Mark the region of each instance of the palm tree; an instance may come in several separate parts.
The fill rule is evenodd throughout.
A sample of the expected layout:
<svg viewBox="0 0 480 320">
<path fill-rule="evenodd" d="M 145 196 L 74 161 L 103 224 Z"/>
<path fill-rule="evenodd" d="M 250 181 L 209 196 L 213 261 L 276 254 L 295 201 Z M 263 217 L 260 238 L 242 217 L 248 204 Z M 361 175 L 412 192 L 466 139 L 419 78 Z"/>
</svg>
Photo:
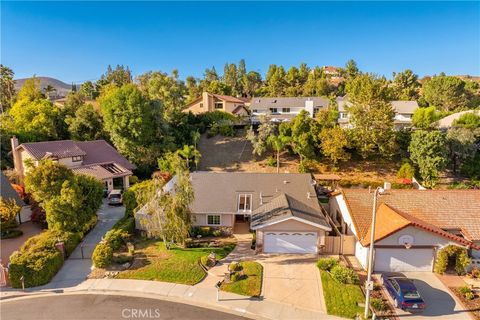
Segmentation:
<svg viewBox="0 0 480 320">
<path fill-rule="evenodd" d="M 184 148 L 177 151 L 180 156 L 186 159 L 187 168 L 191 167 L 190 166 L 190 159 L 193 159 L 196 165 L 196 170 L 201 157 L 201 156 L 200 152 L 193 146 L 184 145 L 183 147 Z"/>
<path fill-rule="evenodd" d="M 56 88 L 49 84 L 44 88 L 46 98 L 48 99 L 50 97 L 50 93 L 52 92 L 56 92 L 57 91 Z"/>
</svg>

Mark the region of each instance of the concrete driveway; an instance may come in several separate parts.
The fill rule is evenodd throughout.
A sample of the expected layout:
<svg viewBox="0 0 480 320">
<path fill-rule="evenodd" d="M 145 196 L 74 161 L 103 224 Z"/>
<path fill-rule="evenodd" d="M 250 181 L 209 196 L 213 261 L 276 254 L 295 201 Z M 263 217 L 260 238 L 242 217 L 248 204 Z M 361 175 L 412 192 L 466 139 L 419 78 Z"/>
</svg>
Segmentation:
<svg viewBox="0 0 480 320">
<path fill-rule="evenodd" d="M 413 280 L 420 294 L 426 302 L 427 308 L 420 314 L 413 314 L 397 309 L 397 313 L 400 318 L 415 320 L 433 318 L 436 320 L 466 320 L 470 319 L 469 313 L 465 311 L 460 303 L 451 295 L 449 291 L 439 279 L 433 273 L 427 272 L 402 272 L 405 276 Z"/>
<path fill-rule="evenodd" d="M 260 262 L 264 266 L 263 287 L 263 294 L 264 299 L 278 302 L 313 311 L 325 313 L 324 301 L 319 272 L 315 264 L 318 259 L 316 255 L 280 254 L 263 254 L 256 257 L 256 261 Z"/>
</svg>

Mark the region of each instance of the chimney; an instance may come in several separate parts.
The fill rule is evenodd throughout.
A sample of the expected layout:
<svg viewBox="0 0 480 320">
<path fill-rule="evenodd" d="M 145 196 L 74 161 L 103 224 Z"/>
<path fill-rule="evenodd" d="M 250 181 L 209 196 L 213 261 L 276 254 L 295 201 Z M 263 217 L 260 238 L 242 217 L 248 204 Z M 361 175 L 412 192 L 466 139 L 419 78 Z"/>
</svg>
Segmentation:
<svg viewBox="0 0 480 320">
<path fill-rule="evenodd" d="M 389 182 L 384 182 L 384 190 L 388 190 L 391 189 L 391 183 Z"/>
<path fill-rule="evenodd" d="M 23 180 L 23 165 L 20 153 L 16 148 L 19 146 L 19 142 L 15 135 L 11 138 L 12 156 L 13 156 L 14 168 L 20 180 L 21 181 L 16 181 L 21 184 L 22 184 Z"/>
</svg>

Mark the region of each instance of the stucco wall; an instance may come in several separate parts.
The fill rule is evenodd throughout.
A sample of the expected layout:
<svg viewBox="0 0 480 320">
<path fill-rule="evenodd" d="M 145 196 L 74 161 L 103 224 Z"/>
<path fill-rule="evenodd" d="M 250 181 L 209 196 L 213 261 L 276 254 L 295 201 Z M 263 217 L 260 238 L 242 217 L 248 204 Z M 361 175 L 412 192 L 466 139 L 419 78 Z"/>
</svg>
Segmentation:
<svg viewBox="0 0 480 320">
<path fill-rule="evenodd" d="M 317 227 L 293 220 L 289 220 L 282 222 L 268 226 L 264 228 L 261 229 L 264 231 L 319 231 L 321 230 Z"/>
<path fill-rule="evenodd" d="M 67 157 L 69 158 L 63 158 L 58 160 L 59 163 L 64 165 L 70 168 L 71 167 L 78 166 L 82 165 L 82 161 L 78 161 L 74 162 L 72 157 Z"/>
<path fill-rule="evenodd" d="M 342 194 L 338 195 L 330 198 L 329 203 L 329 213 L 331 218 L 335 220 L 335 212 L 337 211 L 342 215 L 343 219 L 347 226 L 346 234 L 349 235 L 356 235 L 356 232 L 355 227 L 349 213 L 348 214 L 348 209 L 346 203 Z"/>
<path fill-rule="evenodd" d="M 398 239 L 403 235 L 409 235 L 413 236 L 414 240 L 413 245 L 430 245 L 434 246 L 443 247 L 450 244 L 461 245 L 448 239 L 433 233 L 425 231 L 421 229 L 411 226 L 409 226 L 395 233 L 388 237 L 376 242 L 376 244 L 381 245 L 399 245 Z"/>
<path fill-rule="evenodd" d="M 208 225 L 207 222 L 207 214 L 195 214 L 195 220 L 193 221 L 193 225 L 196 226 L 218 226 L 233 227 L 234 222 L 234 218 L 232 214 L 219 214 L 220 216 L 220 225 Z M 213 214 L 216 215 L 218 214 Z"/>
</svg>

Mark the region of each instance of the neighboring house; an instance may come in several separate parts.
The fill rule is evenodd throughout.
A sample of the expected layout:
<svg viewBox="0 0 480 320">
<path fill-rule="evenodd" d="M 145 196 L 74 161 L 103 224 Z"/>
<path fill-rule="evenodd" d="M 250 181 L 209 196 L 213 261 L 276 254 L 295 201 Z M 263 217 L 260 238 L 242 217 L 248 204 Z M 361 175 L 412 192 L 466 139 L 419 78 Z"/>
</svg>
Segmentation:
<svg viewBox="0 0 480 320">
<path fill-rule="evenodd" d="M 135 167 L 114 148 L 104 140 L 86 141 L 76 141 L 68 140 L 27 143 L 19 144 L 18 139 L 14 136 L 11 140 L 14 163 L 15 168 L 22 182 L 28 170 L 25 161 L 31 162 L 36 167 L 42 159 L 51 159 L 60 163 L 73 170 L 74 173 L 92 176 L 105 183 L 105 189 L 111 190 L 120 186 L 126 189 L 129 187 L 129 177 Z"/>
<path fill-rule="evenodd" d="M 281 122 L 290 120 L 300 113 L 301 110 L 306 110 L 313 118 L 320 109 L 328 107 L 329 103 L 328 99 L 321 97 L 255 97 L 250 101 L 249 110 L 250 108 L 253 123 L 258 123 L 260 115 L 264 115 L 269 114 L 272 122 Z"/>
<path fill-rule="evenodd" d="M 190 208 L 194 217 L 194 226 L 224 227 L 235 229 L 237 223 L 256 231 L 256 242 L 257 250 L 268 253 L 315 253 L 320 251 L 325 242 L 325 233 L 331 230 L 320 207 L 314 188 L 315 183 L 310 174 L 235 173 L 195 172 L 190 174 L 194 195 L 194 200 Z M 140 210 L 141 219 L 136 213 L 137 229 L 146 230 L 147 223 L 141 223 L 146 215 Z M 174 187 L 171 182 L 167 189 Z"/>
<path fill-rule="evenodd" d="M 202 96 L 198 98 L 187 104 L 183 111 L 186 112 L 191 112 L 194 114 L 198 114 L 206 112 L 219 111 L 230 113 L 237 116 L 244 116 L 248 114 L 247 110 L 245 107 L 245 100 L 226 95 L 211 94 L 207 92 L 203 92 Z"/>
<path fill-rule="evenodd" d="M 464 114 L 473 113 L 479 116 L 480 116 L 480 110 L 466 110 L 468 111 L 463 111 L 452 114 L 443 118 L 436 122 L 437 127 L 440 129 L 448 129 L 452 127 L 454 122 L 464 115 Z"/>
<path fill-rule="evenodd" d="M 340 76 L 340 68 L 332 66 L 324 66 L 323 69 L 324 74 L 330 76 Z"/>
<path fill-rule="evenodd" d="M 415 111 L 418 107 L 418 103 L 415 101 L 391 101 L 392 107 L 395 113 L 394 118 L 394 125 L 397 130 L 412 126 L 412 118 Z M 337 100 L 339 116 L 338 121 L 339 125 L 344 128 L 352 128 L 352 124 L 350 122 L 350 116 L 348 113 L 347 108 L 350 104 L 347 99 L 343 97 L 339 97 Z"/>
<path fill-rule="evenodd" d="M 378 196 L 378 204 L 375 235 L 375 246 L 374 271 L 379 272 L 386 271 L 390 272 L 415 271 L 432 271 L 438 250 L 450 244 L 468 248 L 471 256 L 476 259 L 480 259 L 480 190 L 399 190 L 388 189 L 382 194 Z M 373 205 L 373 191 L 366 189 L 344 189 L 333 194 L 329 202 L 329 215 L 342 234 L 355 236 L 355 256 L 366 270 L 370 241 L 371 218 Z"/>
<path fill-rule="evenodd" d="M 14 189 L 10 183 L 8 179 L 3 172 L 0 172 L 0 196 L 4 201 L 9 201 L 14 200 L 17 205 L 21 207 L 21 211 L 17 216 L 18 223 L 26 222 L 31 220 L 31 213 L 30 206 L 27 206 L 18 193 Z"/>
</svg>

